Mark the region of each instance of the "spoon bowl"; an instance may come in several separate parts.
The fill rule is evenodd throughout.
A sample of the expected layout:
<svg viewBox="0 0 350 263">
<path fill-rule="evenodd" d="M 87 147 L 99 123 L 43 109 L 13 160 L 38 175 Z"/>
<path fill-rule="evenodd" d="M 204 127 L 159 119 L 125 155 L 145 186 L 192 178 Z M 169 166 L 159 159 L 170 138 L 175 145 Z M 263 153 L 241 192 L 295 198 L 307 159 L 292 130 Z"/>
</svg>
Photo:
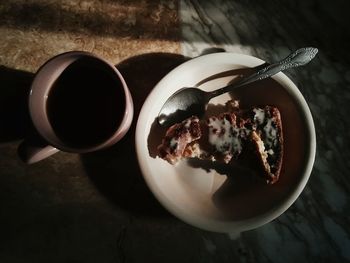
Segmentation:
<svg viewBox="0 0 350 263">
<path fill-rule="evenodd" d="M 197 88 L 191 87 L 189 88 L 184 88 L 179 90 L 175 93 L 167 100 L 162 109 L 158 117 L 158 122 L 163 126 L 168 126 L 179 121 L 188 117 L 191 115 L 202 116 L 206 109 L 207 104 L 210 99 L 209 93 Z"/>
</svg>

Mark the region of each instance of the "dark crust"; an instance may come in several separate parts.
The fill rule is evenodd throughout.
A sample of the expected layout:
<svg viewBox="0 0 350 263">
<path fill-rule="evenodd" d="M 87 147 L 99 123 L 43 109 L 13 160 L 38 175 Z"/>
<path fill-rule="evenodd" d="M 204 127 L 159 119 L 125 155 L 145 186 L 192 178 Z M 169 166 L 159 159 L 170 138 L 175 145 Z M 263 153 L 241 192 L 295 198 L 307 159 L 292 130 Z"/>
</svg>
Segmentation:
<svg viewBox="0 0 350 263">
<path fill-rule="evenodd" d="M 275 149 L 275 153 L 277 156 L 274 161 L 274 167 L 272 171 L 274 178 L 271 183 L 275 183 L 279 178 L 282 166 L 282 164 L 284 149 L 283 131 L 282 124 L 281 116 L 279 111 L 277 107 L 266 106 L 269 111 L 276 125 L 278 133 L 278 142 L 277 147 L 279 147 Z"/>
</svg>

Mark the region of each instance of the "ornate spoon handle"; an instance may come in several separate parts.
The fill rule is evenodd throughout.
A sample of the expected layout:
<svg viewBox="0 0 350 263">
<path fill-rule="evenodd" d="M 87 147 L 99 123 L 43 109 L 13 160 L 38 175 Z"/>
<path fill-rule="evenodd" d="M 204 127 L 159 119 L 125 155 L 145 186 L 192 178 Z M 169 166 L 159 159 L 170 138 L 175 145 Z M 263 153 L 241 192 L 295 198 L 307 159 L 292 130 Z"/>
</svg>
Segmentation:
<svg viewBox="0 0 350 263">
<path fill-rule="evenodd" d="M 219 89 L 210 93 L 209 97 L 212 98 L 218 96 L 222 94 L 230 91 L 238 87 L 260 80 L 270 77 L 284 70 L 296 67 L 302 66 L 308 63 L 314 58 L 318 51 L 318 48 L 309 47 L 305 47 L 307 48 L 302 48 L 297 50 L 282 60 L 276 63 L 267 66 L 261 69 L 255 73 L 243 79 L 238 82 Z"/>
</svg>

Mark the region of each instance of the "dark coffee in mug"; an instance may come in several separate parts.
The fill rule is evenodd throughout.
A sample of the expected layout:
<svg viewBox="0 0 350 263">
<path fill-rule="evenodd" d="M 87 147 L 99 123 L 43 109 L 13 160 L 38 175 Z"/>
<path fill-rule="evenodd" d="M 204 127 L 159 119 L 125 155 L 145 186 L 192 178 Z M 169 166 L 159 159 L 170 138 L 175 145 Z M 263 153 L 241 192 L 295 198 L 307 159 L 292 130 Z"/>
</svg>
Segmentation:
<svg viewBox="0 0 350 263">
<path fill-rule="evenodd" d="M 48 119 L 57 137 L 63 142 L 70 147 L 78 148 L 91 147 L 104 142 L 113 135 L 123 119 L 126 105 L 125 95 L 121 81 L 116 75 L 113 70 L 100 61 L 93 57 L 84 57 L 75 61 L 65 69 L 55 82 L 48 95 L 46 106 Z"/>
</svg>

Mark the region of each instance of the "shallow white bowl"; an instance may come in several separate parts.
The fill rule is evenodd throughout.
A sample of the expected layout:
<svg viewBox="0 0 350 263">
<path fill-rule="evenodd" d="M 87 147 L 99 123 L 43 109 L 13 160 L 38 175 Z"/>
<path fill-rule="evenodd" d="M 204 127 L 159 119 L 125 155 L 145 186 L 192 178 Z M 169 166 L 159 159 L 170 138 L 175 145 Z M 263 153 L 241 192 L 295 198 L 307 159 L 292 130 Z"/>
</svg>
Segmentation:
<svg viewBox="0 0 350 263">
<path fill-rule="evenodd" d="M 314 123 L 309 109 L 302 95 L 294 83 L 284 73 L 279 73 L 272 78 L 248 85 L 240 88 L 231 94 L 224 94 L 212 100 L 210 104 L 223 104 L 233 97 L 240 100 L 242 108 L 257 105 L 273 105 L 278 107 L 281 113 L 285 144 L 282 170 L 280 179 L 275 185 L 266 185 L 248 175 L 231 169 L 214 169 L 202 167 L 196 167 L 188 161 L 183 161 L 173 166 L 156 156 L 156 148 L 166 131 L 157 125 L 156 118 L 164 102 L 176 91 L 181 88 L 195 86 L 199 83 L 202 90 L 213 90 L 226 85 L 238 75 L 247 73 L 248 69 L 260 65 L 265 62 L 255 57 L 246 55 L 229 53 L 216 53 L 195 58 L 184 63 L 173 70 L 162 79 L 150 93 L 143 106 L 139 116 L 136 131 L 136 147 L 139 163 L 146 182 L 149 187 L 161 204 L 174 215 L 185 222 L 202 229 L 218 232 L 240 232 L 258 227 L 276 218 L 292 205 L 304 188 L 310 175 L 315 158 L 316 142 Z"/>
</svg>

